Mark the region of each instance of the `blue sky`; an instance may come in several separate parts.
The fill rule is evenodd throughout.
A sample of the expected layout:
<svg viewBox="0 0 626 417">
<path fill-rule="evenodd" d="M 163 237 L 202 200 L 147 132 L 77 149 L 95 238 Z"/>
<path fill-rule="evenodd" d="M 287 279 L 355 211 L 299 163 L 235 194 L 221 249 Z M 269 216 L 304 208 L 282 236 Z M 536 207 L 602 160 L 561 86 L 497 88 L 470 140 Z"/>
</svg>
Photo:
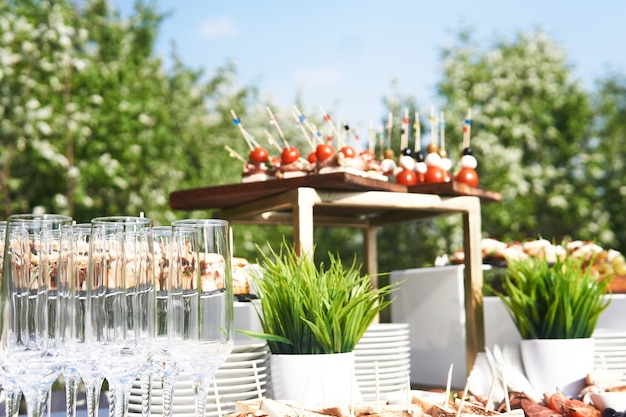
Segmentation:
<svg viewBox="0 0 626 417">
<path fill-rule="evenodd" d="M 478 40 L 489 46 L 496 36 L 512 37 L 516 31 L 541 28 L 566 51 L 575 75 L 590 89 L 594 80 L 612 70 L 626 73 L 626 0 L 569 1 L 555 0 L 525 0 L 423 1 L 419 0 L 353 1 L 268 1 L 159 0 L 158 7 L 172 13 L 163 23 L 156 48 L 158 53 L 167 58 L 174 42 L 183 61 L 190 67 L 204 70 L 208 77 L 231 59 L 238 67 L 238 84 L 254 84 L 261 90 L 262 97 L 287 109 L 293 105 L 298 92 L 310 111 L 319 111 L 320 106 L 335 119 L 341 118 L 365 130 L 371 120 L 378 123 L 385 114 L 381 96 L 391 92 L 391 79 L 396 78 L 403 93 L 415 96 L 419 105 L 436 105 L 433 92 L 441 73 L 439 55 L 441 48 L 452 43 L 459 28 L 472 28 Z M 113 5 L 128 14 L 133 2 L 129 0 L 113 0 Z"/>
</svg>

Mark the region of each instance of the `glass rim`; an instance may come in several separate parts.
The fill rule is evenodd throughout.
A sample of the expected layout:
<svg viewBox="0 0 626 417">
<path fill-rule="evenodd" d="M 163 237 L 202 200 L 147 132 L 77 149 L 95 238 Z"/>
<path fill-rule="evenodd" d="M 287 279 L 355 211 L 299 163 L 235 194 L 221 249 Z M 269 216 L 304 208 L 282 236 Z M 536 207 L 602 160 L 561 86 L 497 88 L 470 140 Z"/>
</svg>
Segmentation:
<svg viewBox="0 0 626 417">
<path fill-rule="evenodd" d="M 5 222 L 7 224 L 16 222 L 39 223 L 69 222 L 70 224 L 73 223 L 73 219 L 71 216 L 59 214 L 46 213 L 44 214 L 13 214 L 9 216 Z"/>
<path fill-rule="evenodd" d="M 191 227 L 217 226 L 229 226 L 229 221 L 222 219 L 184 219 L 180 220 L 172 221 L 172 227 L 178 226 Z"/>
<path fill-rule="evenodd" d="M 121 224 L 128 224 L 126 225 L 135 224 L 150 224 L 151 226 L 152 221 L 150 218 L 137 216 L 127 216 L 122 215 L 118 216 L 102 216 L 93 218 L 90 223 L 93 224 L 97 223 L 100 224 L 112 223 Z"/>
</svg>

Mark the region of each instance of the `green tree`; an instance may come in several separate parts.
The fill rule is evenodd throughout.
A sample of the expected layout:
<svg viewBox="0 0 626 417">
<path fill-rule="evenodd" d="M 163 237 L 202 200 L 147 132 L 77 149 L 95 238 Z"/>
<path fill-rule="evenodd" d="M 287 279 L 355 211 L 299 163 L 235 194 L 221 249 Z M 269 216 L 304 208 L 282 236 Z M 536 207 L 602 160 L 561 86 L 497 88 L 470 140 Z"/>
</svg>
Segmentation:
<svg viewBox="0 0 626 417">
<path fill-rule="evenodd" d="M 0 3 L 1 49 L 2 65 L 0 72 L 0 142 L 1 146 L 0 169 L 1 215 L 34 210 L 69 213 L 81 222 L 100 215 L 146 213 L 158 223 L 166 223 L 186 213 L 176 213 L 168 208 L 169 193 L 175 189 L 207 185 L 211 182 L 232 182 L 239 178 L 240 170 L 231 163 L 221 145 L 232 142 L 237 132 L 232 128 L 228 110 L 236 107 L 242 115 L 255 96 L 254 88 L 235 86 L 236 69 L 231 63 L 219 68 L 212 79 L 203 82 L 203 72 L 188 69 L 173 52 L 173 68 L 166 73 L 160 58 L 154 55 L 153 47 L 163 15 L 152 6 L 137 2 L 134 16 L 123 19 L 102 0 L 88 0 L 79 7 L 68 1 L 59 2 L 16 0 Z"/>
<path fill-rule="evenodd" d="M 589 217 L 589 222 L 603 224 L 607 222 L 609 227 L 596 230 L 602 241 L 606 242 L 622 253 L 626 253 L 626 212 L 624 208 L 624 201 L 626 194 L 626 187 L 623 182 L 626 177 L 626 166 L 624 159 L 626 152 L 626 99 L 626 75 L 615 73 L 609 75 L 603 80 L 598 83 L 598 90 L 595 103 L 597 110 L 597 137 L 591 142 L 590 150 L 580 157 L 586 169 L 585 173 L 591 184 L 598 192 L 598 198 L 592 206 L 593 213 L 602 213 L 604 218 L 599 223 L 595 217 Z"/>
<path fill-rule="evenodd" d="M 483 205 L 483 229 L 486 235 L 506 240 L 525 239 L 541 236 L 557 241 L 568 236 L 581 239 L 597 239 L 603 237 L 597 232 L 609 227 L 599 206 L 590 212 L 597 191 L 585 175 L 581 156 L 591 148 L 593 115 L 588 94 L 583 89 L 580 82 L 574 79 L 564 51 L 540 31 L 527 33 L 518 33 L 513 40 L 499 39 L 488 50 L 480 50 L 467 32 L 461 33 L 457 44 L 443 51 L 444 77 L 438 88 L 445 101 L 447 120 L 459 120 L 449 129 L 456 144 L 455 156 L 461 151 L 462 122 L 468 109 L 472 110 L 473 119 L 471 145 L 478 160 L 481 187 L 502 192 L 502 203 Z"/>
</svg>

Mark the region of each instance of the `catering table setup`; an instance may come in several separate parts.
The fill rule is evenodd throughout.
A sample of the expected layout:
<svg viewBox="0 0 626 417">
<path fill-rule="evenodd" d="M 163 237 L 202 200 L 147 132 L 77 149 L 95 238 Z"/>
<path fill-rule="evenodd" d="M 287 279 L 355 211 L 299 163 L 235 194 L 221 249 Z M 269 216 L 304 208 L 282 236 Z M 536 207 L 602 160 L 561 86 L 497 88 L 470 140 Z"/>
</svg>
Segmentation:
<svg viewBox="0 0 626 417">
<path fill-rule="evenodd" d="M 49 412 L 51 384 L 60 379 L 65 383 L 67 416 L 84 415 L 76 410 L 76 390 L 84 386 L 87 416 L 101 415 L 100 394 L 106 380 L 109 416 L 314 417 L 396 416 L 619 417 L 626 409 L 626 383 L 623 350 L 626 332 L 602 326 L 590 337 L 597 324 L 622 321 L 608 316 L 607 292 L 620 292 L 623 255 L 610 252 L 604 259 L 614 272 L 571 255 L 578 247 L 561 252 L 542 246 L 528 259 L 501 250 L 510 274 L 499 286 L 497 311 L 484 303 L 485 243 L 481 229 L 481 205 L 500 202 L 500 193 L 478 187 L 477 161 L 470 146 L 471 111 L 464 120 L 463 150 L 456 168 L 447 155 L 442 127 L 431 110 L 431 143 L 423 153 L 419 139 L 408 147 L 409 116 L 402 117 L 401 153 L 396 159 L 391 148 L 392 116 L 388 123 L 388 147 L 377 157 L 371 148 L 358 152 L 344 142 L 350 133 L 335 132 L 335 146 L 310 134 L 312 152 L 306 159 L 286 140 L 269 107 L 268 111 L 283 145 L 267 131 L 268 140 L 281 152 L 276 161 L 246 130 L 232 110 L 233 121 L 251 149 L 247 159 L 228 146 L 226 150 L 243 164 L 241 182 L 172 191 L 169 206 L 180 211 L 213 209 L 212 219 L 181 219 L 160 227 L 144 216 L 102 216 L 82 225 L 61 214 L 12 215 L 0 230 L 2 240 L 0 310 L 4 324 L 0 347 L 0 378 L 7 415 L 18 415 L 22 395 L 30 417 Z M 457 265 L 392 272 L 389 285 L 377 286 L 377 230 L 384 225 L 459 214 L 463 223 L 463 248 L 450 257 Z M 313 227 L 339 225 L 363 230 L 366 275 L 354 266 L 345 269 L 340 259 L 331 258 L 329 267 L 314 265 Z M 294 239 L 255 265 L 232 255 L 233 224 L 291 225 Z M 527 359 L 542 339 L 552 340 L 553 323 L 562 340 L 591 348 L 591 365 L 571 347 L 560 347 L 550 361 Z M 506 337 L 493 342 L 486 329 L 493 317 L 510 318 Z M 544 288 L 527 294 L 523 278 L 530 276 Z M 562 371 L 546 371 L 560 356 L 569 358 Z M 570 291 L 585 307 L 574 310 L 568 297 L 557 297 Z M 378 313 L 391 305 L 390 323 L 378 322 Z M 538 294 L 554 291 L 554 300 L 536 302 Z M 415 138 L 420 138 L 419 116 L 415 114 Z M 421 348 L 444 355 L 444 359 L 430 357 Z M 565 280 L 565 273 L 577 276 L 577 284 Z M 455 328 L 445 328 L 447 312 Z M 294 113 L 305 131 L 303 114 Z M 614 283 L 604 278 L 616 271 Z"/>
</svg>

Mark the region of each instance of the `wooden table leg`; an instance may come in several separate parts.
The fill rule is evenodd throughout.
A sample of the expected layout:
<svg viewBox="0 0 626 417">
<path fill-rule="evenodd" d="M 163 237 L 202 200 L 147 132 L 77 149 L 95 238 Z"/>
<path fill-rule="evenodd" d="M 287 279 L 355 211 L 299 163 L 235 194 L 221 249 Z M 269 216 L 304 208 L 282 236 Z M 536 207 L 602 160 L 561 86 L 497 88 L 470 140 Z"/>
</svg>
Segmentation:
<svg viewBox="0 0 626 417">
<path fill-rule="evenodd" d="M 314 242 L 313 231 L 314 227 L 313 206 L 318 199 L 315 190 L 307 188 L 299 188 L 296 193 L 292 203 L 293 223 L 293 235 L 294 249 L 297 254 L 307 256 L 313 256 Z"/>
<path fill-rule="evenodd" d="M 478 199 L 474 202 L 463 215 L 464 239 L 465 264 L 464 275 L 466 331 L 467 374 L 472 370 L 478 353 L 485 350 L 485 341 L 483 302 L 483 281 L 481 239 L 481 220 L 480 203 Z"/>
</svg>

